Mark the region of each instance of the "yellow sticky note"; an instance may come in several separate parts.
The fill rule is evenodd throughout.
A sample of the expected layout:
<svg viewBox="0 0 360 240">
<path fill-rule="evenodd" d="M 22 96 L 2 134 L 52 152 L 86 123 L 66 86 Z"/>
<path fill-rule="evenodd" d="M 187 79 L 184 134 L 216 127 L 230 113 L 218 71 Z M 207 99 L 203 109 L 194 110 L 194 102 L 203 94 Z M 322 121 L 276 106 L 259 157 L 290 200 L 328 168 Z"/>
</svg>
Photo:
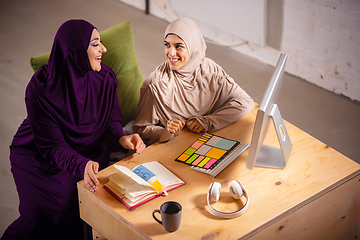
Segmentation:
<svg viewBox="0 0 360 240">
<path fill-rule="evenodd" d="M 153 186 L 155 188 L 158 193 L 163 189 L 163 185 L 157 180 L 156 180 L 150 185 Z"/>
<path fill-rule="evenodd" d="M 227 151 L 220 149 L 213 147 L 215 148 L 213 148 L 205 154 L 205 156 L 216 159 L 220 159 Z"/>
<path fill-rule="evenodd" d="M 179 158 L 178 156 L 178 160 L 185 162 L 190 156 L 190 155 L 183 153 Z"/>
</svg>

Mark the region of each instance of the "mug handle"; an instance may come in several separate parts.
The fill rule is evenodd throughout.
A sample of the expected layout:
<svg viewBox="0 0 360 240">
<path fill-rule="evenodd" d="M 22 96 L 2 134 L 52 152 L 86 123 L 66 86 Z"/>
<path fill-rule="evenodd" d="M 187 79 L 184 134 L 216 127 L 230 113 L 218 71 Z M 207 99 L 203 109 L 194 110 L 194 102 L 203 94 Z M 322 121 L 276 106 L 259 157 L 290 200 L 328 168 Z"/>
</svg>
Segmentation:
<svg viewBox="0 0 360 240">
<path fill-rule="evenodd" d="M 162 221 L 160 221 L 160 220 L 156 218 L 155 214 L 157 211 L 160 215 L 161 213 L 159 212 L 161 211 L 157 209 L 153 211 L 152 215 L 155 220 L 162 225 Z"/>
</svg>

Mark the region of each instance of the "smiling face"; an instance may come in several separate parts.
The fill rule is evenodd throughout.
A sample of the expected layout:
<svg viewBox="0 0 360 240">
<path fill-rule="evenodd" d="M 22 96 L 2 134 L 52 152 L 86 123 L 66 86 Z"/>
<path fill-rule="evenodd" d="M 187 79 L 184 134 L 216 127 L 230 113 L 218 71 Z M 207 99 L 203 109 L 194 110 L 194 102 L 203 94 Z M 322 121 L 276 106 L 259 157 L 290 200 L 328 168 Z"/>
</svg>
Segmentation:
<svg viewBox="0 0 360 240">
<path fill-rule="evenodd" d="M 170 69 L 173 70 L 177 70 L 184 66 L 188 63 L 189 59 L 189 52 L 186 46 L 186 45 L 181 38 L 176 35 L 172 34 L 168 34 L 164 41 L 165 49 L 165 54 L 169 63 Z"/>
<path fill-rule="evenodd" d="M 96 71 L 100 71 L 101 69 L 101 62 L 102 54 L 106 52 L 107 50 L 104 46 L 100 41 L 100 35 L 98 31 L 94 27 L 87 52 L 90 63 L 92 70 Z"/>
</svg>

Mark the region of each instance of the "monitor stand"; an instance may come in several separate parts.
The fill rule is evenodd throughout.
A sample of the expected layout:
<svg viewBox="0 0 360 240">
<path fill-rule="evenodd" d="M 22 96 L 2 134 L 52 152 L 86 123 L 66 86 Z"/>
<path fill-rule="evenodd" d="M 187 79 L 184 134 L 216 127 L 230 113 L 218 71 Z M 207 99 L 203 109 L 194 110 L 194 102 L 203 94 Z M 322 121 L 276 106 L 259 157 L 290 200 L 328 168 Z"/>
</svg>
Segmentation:
<svg viewBox="0 0 360 240">
<path fill-rule="evenodd" d="M 282 169 L 285 167 L 290 155 L 292 148 L 292 144 L 284 123 L 277 104 L 274 104 L 269 115 L 274 125 L 280 145 L 280 148 L 264 145 L 262 145 L 258 154 L 255 164 L 255 166 L 260 167 L 277 168 Z"/>
</svg>

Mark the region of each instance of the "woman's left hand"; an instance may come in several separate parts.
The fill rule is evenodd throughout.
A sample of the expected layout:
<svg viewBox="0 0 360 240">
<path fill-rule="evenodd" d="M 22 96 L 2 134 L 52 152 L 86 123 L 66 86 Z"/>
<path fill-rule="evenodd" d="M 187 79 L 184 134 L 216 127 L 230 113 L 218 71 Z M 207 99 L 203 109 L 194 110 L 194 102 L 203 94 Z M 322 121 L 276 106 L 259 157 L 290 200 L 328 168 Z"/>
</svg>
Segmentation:
<svg viewBox="0 0 360 240">
<path fill-rule="evenodd" d="M 90 161 L 92 160 L 88 161 L 85 167 L 84 176 L 84 180 L 85 184 L 91 192 L 96 192 L 98 189 L 97 185 L 100 183 L 96 177 L 97 172 L 98 174 L 99 164 L 99 163 L 94 161 Z"/>
<path fill-rule="evenodd" d="M 119 142 L 124 148 L 134 150 L 139 154 L 141 154 L 143 150 L 144 150 L 146 146 L 143 141 L 139 135 L 140 134 L 131 134 L 133 135 L 128 135 L 124 136 L 119 139 Z"/>
<path fill-rule="evenodd" d="M 186 124 L 187 128 L 191 131 L 198 133 L 199 133 L 204 130 L 204 129 L 200 123 L 195 119 L 193 119 L 189 121 Z"/>
</svg>

